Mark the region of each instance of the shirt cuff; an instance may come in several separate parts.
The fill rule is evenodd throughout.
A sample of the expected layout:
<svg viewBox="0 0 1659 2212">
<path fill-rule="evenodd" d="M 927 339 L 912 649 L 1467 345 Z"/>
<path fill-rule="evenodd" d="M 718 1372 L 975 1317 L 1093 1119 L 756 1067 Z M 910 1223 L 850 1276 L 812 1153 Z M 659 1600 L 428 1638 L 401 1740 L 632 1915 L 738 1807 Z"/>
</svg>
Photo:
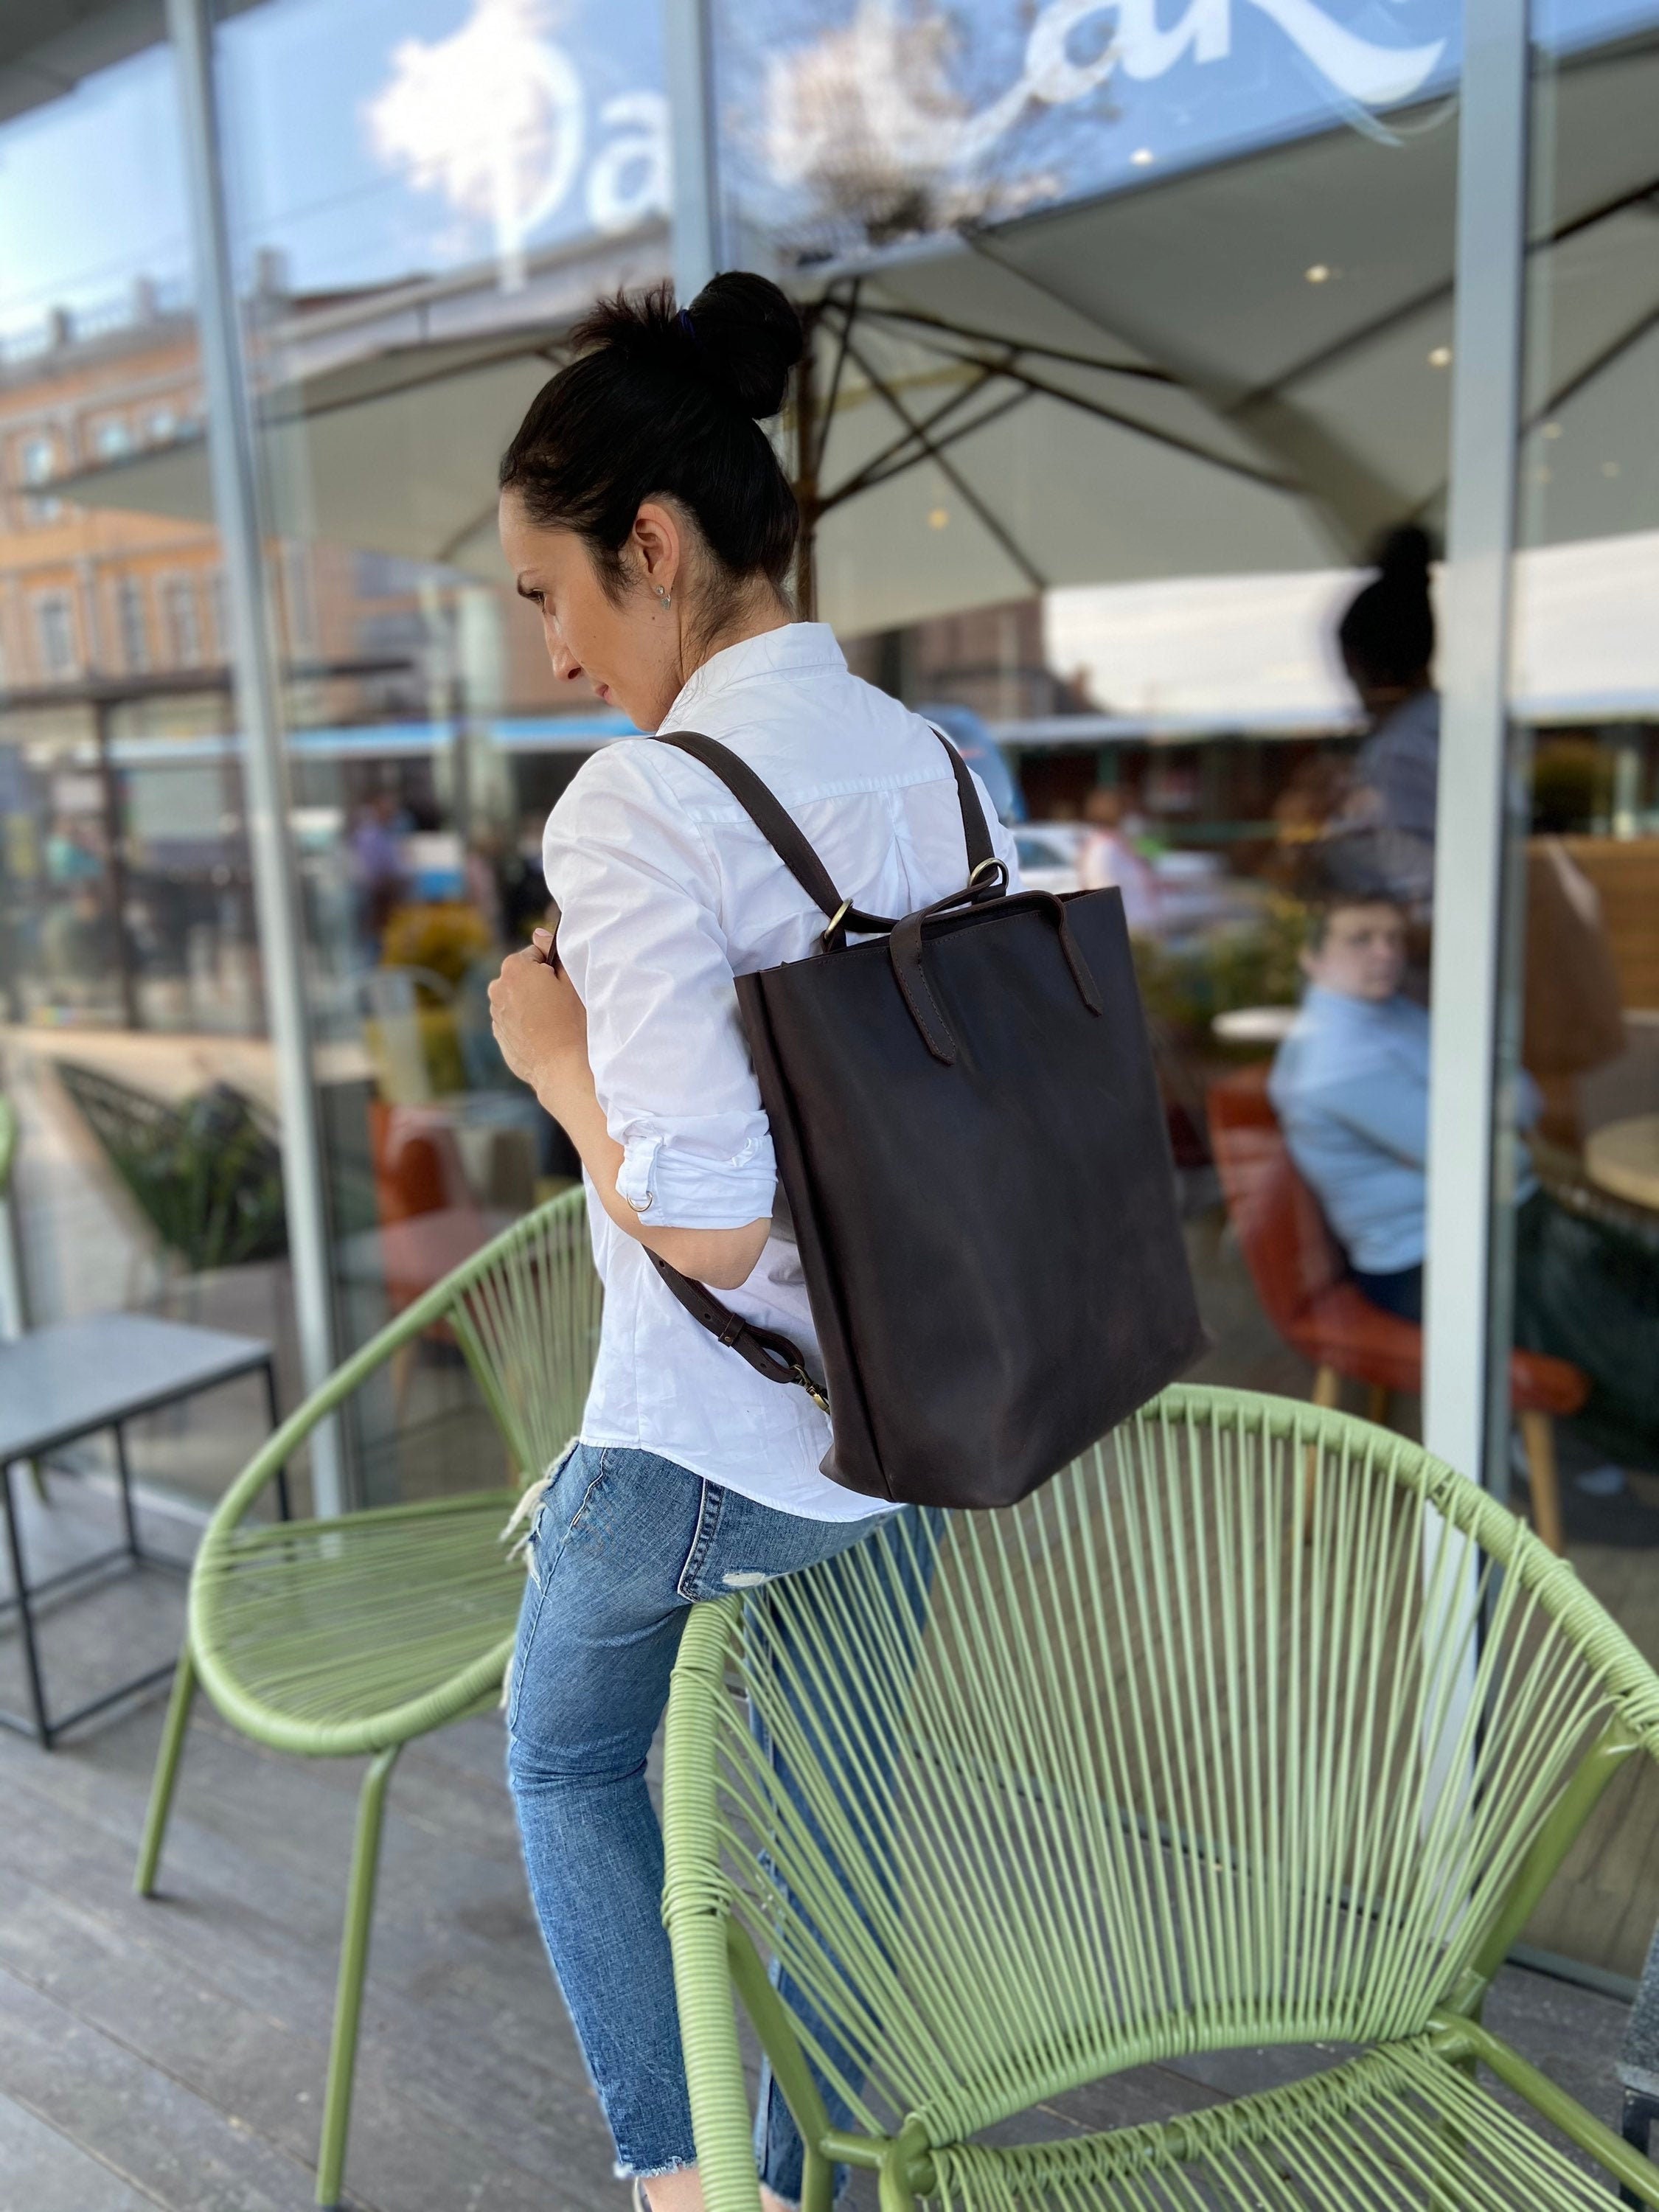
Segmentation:
<svg viewBox="0 0 1659 2212">
<path fill-rule="evenodd" d="M 638 1134 L 628 1139 L 617 1182 L 617 1194 L 648 1225 L 694 1228 L 741 1227 L 771 1214 L 775 1186 L 775 1164 L 769 1138 L 747 1142 L 734 1158 L 720 1158 L 676 1143 L 672 1134 Z"/>
</svg>

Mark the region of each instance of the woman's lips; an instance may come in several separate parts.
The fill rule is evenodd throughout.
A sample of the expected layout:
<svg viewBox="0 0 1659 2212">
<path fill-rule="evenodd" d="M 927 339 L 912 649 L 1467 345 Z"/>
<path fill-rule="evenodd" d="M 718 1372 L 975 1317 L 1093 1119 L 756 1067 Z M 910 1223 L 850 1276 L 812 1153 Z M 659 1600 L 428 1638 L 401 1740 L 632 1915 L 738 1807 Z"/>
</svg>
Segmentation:
<svg viewBox="0 0 1659 2212">
<path fill-rule="evenodd" d="M 601 683 L 595 683 L 593 688 L 597 697 L 603 702 L 608 702 L 611 696 L 609 687 Z"/>
</svg>

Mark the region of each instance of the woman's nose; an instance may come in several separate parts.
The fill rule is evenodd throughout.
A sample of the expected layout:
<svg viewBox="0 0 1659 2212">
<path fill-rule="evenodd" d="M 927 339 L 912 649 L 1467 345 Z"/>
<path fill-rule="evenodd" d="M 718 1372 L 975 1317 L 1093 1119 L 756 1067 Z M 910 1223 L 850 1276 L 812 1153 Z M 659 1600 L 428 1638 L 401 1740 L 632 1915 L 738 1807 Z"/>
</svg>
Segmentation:
<svg viewBox="0 0 1659 2212">
<path fill-rule="evenodd" d="M 555 678 L 563 681 L 578 679 L 583 673 L 581 664 L 560 635 L 550 627 L 546 633 L 546 641 Z"/>
</svg>

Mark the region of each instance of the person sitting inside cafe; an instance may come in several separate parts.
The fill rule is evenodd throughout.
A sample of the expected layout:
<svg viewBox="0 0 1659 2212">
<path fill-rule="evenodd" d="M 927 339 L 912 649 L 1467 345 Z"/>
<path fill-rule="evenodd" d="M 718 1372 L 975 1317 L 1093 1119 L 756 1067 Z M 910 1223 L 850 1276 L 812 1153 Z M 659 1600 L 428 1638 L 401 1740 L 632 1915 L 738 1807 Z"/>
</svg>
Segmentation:
<svg viewBox="0 0 1659 2212">
<path fill-rule="evenodd" d="M 1415 1322 L 1423 1319 L 1430 1060 L 1429 1015 L 1401 989 L 1406 969 L 1407 914 L 1387 892 L 1335 890 L 1316 905 L 1301 963 L 1308 982 L 1299 1015 L 1275 1058 L 1268 1089 L 1294 1163 L 1316 1194 L 1361 1291 L 1376 1306 Z M 1659 1470 L 1659 1244 L 1559 1206 L 1539 1185 L 1523 1145 L 1517 1166 L 1515 1261 L 1516 1343 L 1571 1362 L 1591 1379 L 1591 1398 L 1576 1422 L 1585 1439 L 1620 1466 Z M 1539 1093 L 1526 1074 L 1520 1075 L 1516 1118 L 1523 1130 L 1536 1118 Z"/>
</svg>

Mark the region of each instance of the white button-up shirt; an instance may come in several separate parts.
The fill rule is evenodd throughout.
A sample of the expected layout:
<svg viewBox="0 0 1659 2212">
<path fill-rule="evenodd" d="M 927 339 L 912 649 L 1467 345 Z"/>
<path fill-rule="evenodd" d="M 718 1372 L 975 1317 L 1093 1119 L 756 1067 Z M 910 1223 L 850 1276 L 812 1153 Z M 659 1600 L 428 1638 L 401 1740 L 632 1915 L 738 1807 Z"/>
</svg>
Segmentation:
<svg viewBox="0 0 1659 2212">
<path fill-rule="evenodd" d="M 738 1014 L 733 977 L 815 953 L 826 921 L 722 783 L 688 756 L 643 738 L 615 742 L 584 764 L 551 813 L 543 841 L 545 879 L 562 911 L 558 954 L 586 1009 L 590 1066 L 611 1133 L 626 1154 L 617 1187 L 656 1226 L 736 1227 L 770 1214 L 776 1185 L 773 1147 Z M 758 773 L 815 847 L 839 890 L 865 910 L 899 917 L 963 886 L 968 873 L 957 786 L 939 737 L 895 699 L 852 676 L 829 628 L 797 623 L 720 651 L 689 679 L 661 726 L 714 737 Z M 606 1291 L 601 1345 L 580 1435 L 586 1443 L 642 1448 L 775 1509 L 810 1518 L 842 1521 L 882 1509 L 820 1474 L 830 1425 L 801 1389 L 769 1382 L 687 1315 L 661 1281 L 642 1246 L 613 1223 L 589 1189 L 594 1256 Z M 787 1334 L 811 1357 L 817 1344 L 796 1248 L 775 1236 L 743 1289 L 719 1293 L 744 1318 Z M 997 854 L 1015 872 L 1014 845 L 979 787 Z"/>
</svg>

